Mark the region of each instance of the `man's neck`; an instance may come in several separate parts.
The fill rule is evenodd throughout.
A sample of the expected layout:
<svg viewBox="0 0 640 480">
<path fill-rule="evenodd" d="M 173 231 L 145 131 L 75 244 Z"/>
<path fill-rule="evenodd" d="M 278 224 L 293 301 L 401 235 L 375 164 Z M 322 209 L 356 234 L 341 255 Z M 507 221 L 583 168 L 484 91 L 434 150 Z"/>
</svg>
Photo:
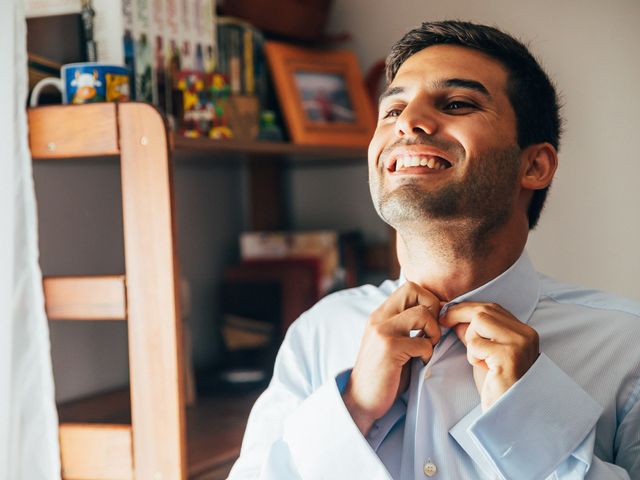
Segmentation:
<svg viewBox="0 0 640 480">
<path fill-rule="evenodd" d="M 464 226 L 449 225 L 445 228 L 434 228 L 427 232 L 406 231 L 398 233 L 397 246 L 399 261 L 406 279 L 428 289 L 443 301 L 449 301 L 488 282 L 508 269 L 520 256 L 527 241 L 527 229 L 517 228 L 512 225 L 506 225 L 499 231 L 495 232 L 481 244 L 476 243 L 477 236 L 471 231 L 465 231 Z"/>
</svg>

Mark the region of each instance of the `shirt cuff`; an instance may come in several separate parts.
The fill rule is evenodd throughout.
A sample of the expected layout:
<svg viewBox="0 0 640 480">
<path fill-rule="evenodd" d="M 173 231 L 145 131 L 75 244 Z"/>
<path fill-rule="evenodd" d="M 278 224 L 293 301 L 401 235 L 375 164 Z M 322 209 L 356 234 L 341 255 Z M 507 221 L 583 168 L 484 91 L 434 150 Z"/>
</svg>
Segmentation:
<svg viewBox="0 0 640 480">
<path fill-rule="evenodd" d="M 384 465 L 355 424 L 344 403 L 338 385 L 345 383 L 346 372 L 329 381 L 304 400 L 298 408 L 285 421 L 283 439 L 287 444 L 297 469 L 305 480 L 335 478 L 336 472 L 340 472 L 340 478 L 365 478 L 377 480 L 392 480 Z"/>
<path fill-rule="evenodd" d="M 574 380 L 567 375 L 542 352 L 533 365 L 493 406 L 483 413 L 479 407 L 473 410 L 450 430 L 451 434 L 478 465 L 485 470 L 489 468 L 504 478 L 517 478 L 521 480 L 534 480 L 547 477 L 581 445 L 595 425 L 603 410 Z M 586 459 L 583 451 L 575 457 L 581 460 Z"/>
<path fill-rule="evenodd" d="M 398 398 L 386 414 L 381 418 L 374 422 L 366 438 L 372 449 L 377 452 L 381 444 L 399 420 L 403 418 L 406 414 L 406 403 L 402 398 Z M 351 375 L 352 370 L 350 369 L 336 376 L 336 382 L 340 395 L 344 394 L 346 387 Z"/>
</svg>

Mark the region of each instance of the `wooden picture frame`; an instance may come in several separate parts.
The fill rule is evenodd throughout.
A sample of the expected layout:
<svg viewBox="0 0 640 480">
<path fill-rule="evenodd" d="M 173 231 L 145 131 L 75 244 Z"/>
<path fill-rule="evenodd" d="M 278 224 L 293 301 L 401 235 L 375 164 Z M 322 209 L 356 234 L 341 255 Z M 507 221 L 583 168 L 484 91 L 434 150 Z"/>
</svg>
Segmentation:
<svg viewBox="0 0 640 480">
<path fill-rule="evenodd" d="M 266 42 L 265 50 L 279 102 L 292 142 L 297 144 L 316 145 L 367 146 L 375 129 L 375 118 L 355 54 L 346 50 L 320 50 L 300 47 L 278 42 Z"/>
</svg>

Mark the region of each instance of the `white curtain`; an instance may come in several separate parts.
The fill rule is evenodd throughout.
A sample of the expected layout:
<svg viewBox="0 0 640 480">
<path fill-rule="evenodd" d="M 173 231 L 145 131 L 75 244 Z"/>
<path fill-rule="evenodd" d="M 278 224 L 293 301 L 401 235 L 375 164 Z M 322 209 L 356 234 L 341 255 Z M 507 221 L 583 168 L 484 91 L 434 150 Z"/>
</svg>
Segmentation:
<svg viewBox="0 0 640 480">
<path fill-rule="evenodd" d="M 27 90 L 26 25 L 23 0 L 0 0 L 2 5 L 0 17 L 0 480 L 35 480 L 61 478 L 57 434 L 57 416 L 55 408 L 48 328 L 45 316 L 41 278 L 38 262 L 37 219 L 25 109 Z"/>
</svg>

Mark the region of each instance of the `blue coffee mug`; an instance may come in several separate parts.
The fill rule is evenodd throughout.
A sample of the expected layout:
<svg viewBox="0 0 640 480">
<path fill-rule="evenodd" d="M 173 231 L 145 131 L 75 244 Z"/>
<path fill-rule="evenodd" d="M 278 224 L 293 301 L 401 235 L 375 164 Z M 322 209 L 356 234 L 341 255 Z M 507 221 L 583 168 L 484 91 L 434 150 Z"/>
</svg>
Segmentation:
<svg viewBox="0 0 640 480">
<path fill-rule="evenodd" d="M 51 85 L 61 91 L 63 104 L 80 104 L 110 101 L 126 101 L 130 99 L 129 71 L 127 67 L 96 62 L 83 62 L 63 65 L 61 69 L 61 78 L 49 77 L 38 82 L 34 88 L 31 97 L 30 106 L 37 106 L 40 93 L 47 86 Z"/>
</svg>

